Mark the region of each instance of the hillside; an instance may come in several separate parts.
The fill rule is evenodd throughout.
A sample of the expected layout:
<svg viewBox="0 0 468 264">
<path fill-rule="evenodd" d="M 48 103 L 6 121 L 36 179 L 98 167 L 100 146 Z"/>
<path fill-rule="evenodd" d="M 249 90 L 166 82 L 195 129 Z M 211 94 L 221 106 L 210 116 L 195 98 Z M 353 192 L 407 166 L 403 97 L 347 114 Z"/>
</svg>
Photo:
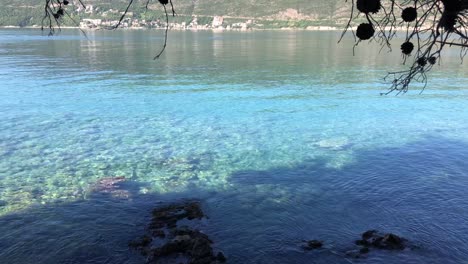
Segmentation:
<svg viewBox="0 0 468 264">
<path fill-rule="evenodd" d="M 214 16 L 223 16 L 226 24 L 239 22 L 240 23 L 255 19 L 257 27 L 273 28 L 290 27 L 304 28 L 308 26 L 330 26 L 343 25 L 348 17 L 350 5 L 343 0 L 296 0 L 292 1 L 282 0 L 273 1 L 263 0 L 240 0 L 236 1 L 214 0 L 174 0 L 175 9 L 178 16 L 171 21 L 179 23 L 191 23 L 193 15 L 198 17 L 198 23 L 210 24 Z M 27 26 L 40 25 L 43 14 L 43 0 L 11 0 L 4 4 L 0 12 L 0 26 Z M 128 1 L 124 0 L 83 0 L 88 7 L 87 11 L 81 9 L 78 0 L 70 0 L 71 4 L 67 7 L 74 20 L 79 21 L 86 18 L 94 19 L 113 20 L 117 19 L 125 8 Z M 135 1 L 128 18 L 152 21 L 163 18 L 161 5 L 153 0 L 149 6 L 149 11 L 144 10 L 145 1 Z M 69 19 L 65 19 L 62 24 L 72 26 L 73 22 Z"/>
</svg>

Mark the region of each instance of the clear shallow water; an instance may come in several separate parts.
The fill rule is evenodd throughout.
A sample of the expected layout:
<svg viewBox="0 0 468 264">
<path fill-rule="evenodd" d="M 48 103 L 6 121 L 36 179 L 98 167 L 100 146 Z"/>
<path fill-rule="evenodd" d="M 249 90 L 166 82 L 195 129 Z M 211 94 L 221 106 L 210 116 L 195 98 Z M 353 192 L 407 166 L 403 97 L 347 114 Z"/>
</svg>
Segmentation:
<svg viewBox="0 0 468 264">
<path fill-rule="evenodd" d="M 376 47 L 363 45 L 352 57 L 352 43 L 335 44 L 340 32 L 265 32 L 245 33 L 171 32 L 169 48 L 159 61 L 150 59 L 159 48 L 161 32 L 139 31 L 97 32 L 89 34 L 90 42 L 74 31 L 64 31 L 59 37 L 48 38 L 35 31 L 2 30 L 0 37 L 0 263 L 142 263 L 142 257 L 127 250 L 127 241 L 142 234 L 150 209 L 159 202 L 183 198 L 200 198 L 210 219 L 201 225 L 233 263 L 348 263 L 343 257 L 327 251 L 305 253 L 300 248 L 301 239 L 323 239 L 333 251 L 338 252 L 353 248 L 352 243 L 365 230 L 375 228 L 400 234 L 414 242 L 419 248 L 413 251 L 372 253 L 363 263 L 459 263 L 467 259 L 468 175 L 468 112 L 467 65 L 459 65 L 457 52 L 447 54 L 442 68 L 432 73 L 428 89 L 421 96 L 418 89 L 404 96 L 380 96 L 387 86 L 379 81 L 391 66 L 398 70 L 399 55 L 383 56 Z M 92 194 L 90 188 L 102 177 L 127 176 L 126 198 Z"/>
</svg>

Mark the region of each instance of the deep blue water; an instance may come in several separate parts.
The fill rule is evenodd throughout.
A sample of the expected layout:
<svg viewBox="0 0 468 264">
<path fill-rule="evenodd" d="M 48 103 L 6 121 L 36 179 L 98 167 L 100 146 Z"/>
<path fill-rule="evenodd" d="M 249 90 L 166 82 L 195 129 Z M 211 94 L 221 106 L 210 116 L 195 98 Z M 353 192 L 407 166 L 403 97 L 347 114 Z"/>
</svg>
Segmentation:
<svg viewBox="0 0 468 264">
<path fill-rule="evenodd" d="M 360 45 L 353 57 L 351 40 L 336 44 L 340 32 L 170 32 L 168 50 L 158 61 L 151 60 L 163 40 L 160 31 L 91 31 L 88 41 L 76 31 L 66 31 L 49 39 L 36 30 L 1 30 L 0 35 L 0 263 L 144 263 L 144 258 L 128 250 L 127 242 L 143 233 L 153 207 L 163 202 L 187 198 L 200 199 L 209 219 L 197 224 L 216 242 L 216 248 L 224 252 L 230 263 L 460 263 L 468 261 L 468 163 L 468 109 L 467 66 L 460 63 L 457 51 L 445 53 L 443 63 L 431 73 L 428 88 L 420 95 L 420 86 L 401 96 L 379 96 L 388 87 L 381 80 L 388 70 L 403 68 L 398 52 L 388 54 L 371 45 Z M 341 253 L 354 248 L 353 241 L 370 228 L 399 234 L 411 241 L 415 249 L 398 252 L 372 252 L 366 259 L 349 260 Z M 99 178 L 125 176 L 124 192 L 111 195 L 91 192 Z M 326 250 L 306 252 L 300 248 L 303 239 L 323 239 Z"/>
</svg>

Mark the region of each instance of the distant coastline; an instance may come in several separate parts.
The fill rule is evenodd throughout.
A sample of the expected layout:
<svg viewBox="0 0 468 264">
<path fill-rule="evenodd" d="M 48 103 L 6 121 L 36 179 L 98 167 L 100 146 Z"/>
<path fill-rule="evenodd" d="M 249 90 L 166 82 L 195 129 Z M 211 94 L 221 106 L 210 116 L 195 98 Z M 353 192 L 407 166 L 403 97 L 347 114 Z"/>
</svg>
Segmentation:
<svg viewBox="0 0 468 264">
<path fill-rule="evenodd" d="M 197 31 L 234 32 L 240 32 L 263 31 L 269 30 L 272 31 L 341 31 L 345 30 L 345 27 L 325 26 L 310 26 L 306 28 L 289 27 L 277 28 L 256 28 L 254 27 L 245 29 L 233 28 L 228 29 L 226 28 L 190 28 L 170 27 L 169 30 L 176 31 Z M 90 28 L 86 28 L 75 26 L 61 26 L 60 29 L 80 29 L 86 31 L 108 30 L 112 30 L 112 29 L 101 27 Z M 120 27 L 115 30 L 165 30 L 165 27 L 155 27 L 151 28 L 147 27 L 130 27 L 120 28 Z M 18 26 L 0 26 L 0 29 L 41 29 L 41 26 L 26 26 L 22 27 Z M 404 31 L 407 29 L 403 27 L 398 27 L 393 29 L 395 31 Z M 347 30 L 356 30 L 358 27 L 351 27 Z M 44 27 L 44 31 L 48 29 Z M 388 28 L 384 30 L 389 30 Z"/>
<path fill-rule="evenodd" d="M 282 28 L 255 28 L 241 29 L 233 28 L 229 29 L 209 28 L 169 28 L 170 30 L 183 31 L 235 31 L 239 32 L 258 31 L 268 30 L 279 31 L 339 31 L 345 29 L 340 27 L 320 26 L 309 26 L 311 27 L 303 28 L 290 27 Z M 128 27 L 124 28 L 117 28 L 117 30 L 163 30 L 166 28 L 160 27 L 156 28 L 140 27 Z M 22 27 L 18 26 L 0 26 L 0 29 L 41 29 L 41 26 L 26 26 Z M 86 28 L 75 26 L 61 26 L 60 29 L 81 29 L 87 31 L 93 31 L 107 29 L 105 28 Z M 44 31 L 48 29 L 44 27 Z"/>
</svg>

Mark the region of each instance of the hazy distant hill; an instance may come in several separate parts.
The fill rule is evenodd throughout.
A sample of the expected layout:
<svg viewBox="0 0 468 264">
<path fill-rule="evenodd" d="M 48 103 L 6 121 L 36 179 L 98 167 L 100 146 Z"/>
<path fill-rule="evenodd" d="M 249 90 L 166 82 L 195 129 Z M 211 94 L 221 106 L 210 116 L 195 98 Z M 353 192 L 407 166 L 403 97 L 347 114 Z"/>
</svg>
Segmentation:
<svg viewBox="0 0 468 264">
<path fill-rule="evenodd" d="M 349 15 L 350 3 L 343 0 L 278 0 L 274 1 L 266 0 L 238 0 L 234 1 L 218 0 L 173 0 L 178 16 L 175 20 L 190 22 L 191 16 L 206 17 L 205 21 L 209 23 L 209 18 L 213 16 L 222 16 L 233 21 L 241 21 L 245 19 L 252 19 L 268 21 L 267 27 L 305 27 L 311 25 L 343 25 Z M 9 25 L 22 26 L 40 25 L 43 14 L 43 4 L 45 0 L 10 0 L 0 9 L 0 27 Z M 95 18 L 114 19 L 119 16 L 119 12 L 124 10 L 128 0 L 82 0 L 85 4 L 93 7 L 93 11 L 84 12 L 84 10 L 77 11 L 79 6 L 77 0 L 71 0 L 72 5 L 68 6 L 70 12 L 77 21 L 83 18 Z M 145 0 L 135 1 L 131 14 L 133 18 L 150 20 L 160 18 L 162 8 L 156 0 L 152 0 L 149 13 L 144 11 Z M 67 19 L 64 23 L 70 25 L 71 21 Z"/>
</svg>

